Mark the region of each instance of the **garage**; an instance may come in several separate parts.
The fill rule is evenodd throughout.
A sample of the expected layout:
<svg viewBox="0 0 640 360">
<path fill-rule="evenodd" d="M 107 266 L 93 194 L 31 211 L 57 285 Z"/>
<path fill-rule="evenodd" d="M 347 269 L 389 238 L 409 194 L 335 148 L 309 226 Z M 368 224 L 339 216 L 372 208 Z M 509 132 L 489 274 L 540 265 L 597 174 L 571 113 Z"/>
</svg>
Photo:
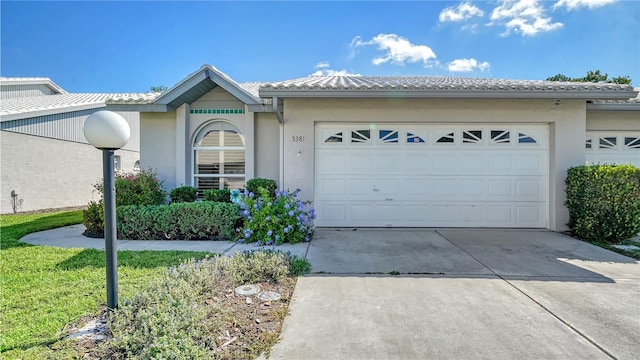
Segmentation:
<svg viewBox="0 0 640 360">
<path fill-rule="evenodd" d="M 586 150 L 586 159 L 589 164 L 631 164 L 640 167 L 640 132 L 626 131 L 587 131 Z"/>
<path fill-rule="evenodd" d="M 509 227 L 542 228 L 548 227 L 548 125 L 496 124 L 475 124 L 317 123 L 315 127 L 315 206 L 317 214 L 316 225 L 334 227 Z"/>
</svg>

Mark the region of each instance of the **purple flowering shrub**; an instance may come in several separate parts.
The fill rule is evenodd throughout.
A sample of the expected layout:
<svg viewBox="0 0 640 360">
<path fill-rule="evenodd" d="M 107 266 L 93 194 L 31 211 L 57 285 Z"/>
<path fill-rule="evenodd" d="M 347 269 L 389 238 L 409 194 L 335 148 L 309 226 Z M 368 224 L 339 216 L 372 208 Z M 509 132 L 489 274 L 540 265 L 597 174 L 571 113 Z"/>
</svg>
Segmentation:
<svg viewBox="0 0 640 360">
<path fill-rule="evenodd" d="M 279 190 L 275 192 L 275 199 L 266 188 L 259 187 L 257 196 L 253 192 L 245 191 L 240 198 L 241 213 L 244 219 L 244 227 L 239 229 L 241 241 L 250 242 L 255 242 L 259 245 L 266 245 L 288 243 L 293 244 L 304 241 L 310 241 L 313 231 L 314 209 L 306 210 L 306 206 L 309 202 L 302 201 L 297 198 L 300 188 L 293 192 Z"/>
</svg>

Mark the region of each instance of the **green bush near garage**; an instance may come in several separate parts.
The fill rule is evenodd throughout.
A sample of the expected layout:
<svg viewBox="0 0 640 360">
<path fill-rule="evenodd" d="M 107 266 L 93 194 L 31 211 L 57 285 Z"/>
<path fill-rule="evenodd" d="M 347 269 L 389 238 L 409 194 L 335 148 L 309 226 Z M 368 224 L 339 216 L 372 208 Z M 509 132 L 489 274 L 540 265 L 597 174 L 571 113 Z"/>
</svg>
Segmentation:
<svg viewBox="0 0 640 360">
<path fill-rule="evenodd" d="M 220 202 L 231 203 L 231 191 L 228 189 L 212 189 L 210 190 L 206 190 L 203 194 L 204 198 L 203 201 Z"/>
<path fill-rule="evenodd" d="M 234 240 L 237 234 L 235 229 L 240 226 L 242 220 L 239 206 L 235 204 L 214 202 L 186 202 L 167 205 L 140 205 L 122 206 L 117 208 L 117 230 L 119 239 L 154 240 Z"/>
<path fill-rule="evenodd" d="M 575 236 L 589 241 L 605 241 L 611 243 L 616 243 L 631 238 L 640 232 L 640 169 L 631 165 L 592 165 L 569 168 L 566 180 L 567 205 L 570 215 L 568 225 Z"/>
<path fill-rule="evenodd" d="M 172 189 L 170 193 L 170 203 L 191 202 L 195 202 L 197 199 L 197 188 L 190 186 L 183 186 Z"/>
</svg>

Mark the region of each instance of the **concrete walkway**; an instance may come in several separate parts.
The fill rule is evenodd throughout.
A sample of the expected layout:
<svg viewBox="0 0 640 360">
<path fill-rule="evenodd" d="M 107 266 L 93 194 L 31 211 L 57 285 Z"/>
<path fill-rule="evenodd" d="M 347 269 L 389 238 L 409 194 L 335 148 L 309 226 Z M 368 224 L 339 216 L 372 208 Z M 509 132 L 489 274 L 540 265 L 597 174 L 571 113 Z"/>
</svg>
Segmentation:
<svg viewBox="0 0 640 360">
<path fill-rule="evenodd" d="M 318 229 L 312 243 L 275 247 L 307 258 L 313 266 L 313 273 L 299 279 L 282 329 L 281 340 L 272 350 L 270 359 L 637 359 L 640 350 L 640 262 L 552 231 L 534 230 L 425 229 L 360 229 L 354 230 Z M 180 250 L 211 251 L 227 255 L 256 247 L 252 245 L 203 241 L 118 241 L 119 250 Z M 104 248 L 104 240 L 82 237 L 83 226 L 79 225 L 29 235 L 21 240 L 35 245 Z"/>
<path fill-rule="evenodd" d="M 287 244 L 276 246 L 258 247 L 254 244 L 247 244 L 225 241 L 167 241 L 129 240 L 117 240 L 117 249 L 139 251 L 144 250 L 163 251 L 178 250 L 211 252 L 227 256 L 231 256 L 237 252 L 242 252 L 247 250 L 264 249 L 270 248 L 286 252 L 288 251 L 297 256 L 305 258 L 309 243 L 301 243 L 293 245 Z M 65 248 L 82 248 L 105 249 L 105 242 L 103 238 L 90 238 L 82 235 L 85 229 L 84 225 L 75 225 L 29 234 L 19 240 L 33 245 L 55 246 Z"/>
</svg>

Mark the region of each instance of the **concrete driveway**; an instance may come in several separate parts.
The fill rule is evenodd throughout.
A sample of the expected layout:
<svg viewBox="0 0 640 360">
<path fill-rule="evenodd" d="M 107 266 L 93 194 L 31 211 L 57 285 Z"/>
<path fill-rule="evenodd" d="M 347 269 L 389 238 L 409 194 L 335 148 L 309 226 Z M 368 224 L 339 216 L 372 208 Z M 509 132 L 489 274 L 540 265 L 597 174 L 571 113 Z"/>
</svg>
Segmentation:
<svg viewBox="0 0 640 360">
<path fill-rule="evenodd" d="M 313 267 L 313 274 L 299 279 L 282 332 L 282 339 L 272 350 L 270 358 L 276 359 L 637 359 L 640 352 L 640 262 L 551 231 L 524 230 L 394 229 L 371 229 L 345 230 L 319 229 L 306 254 Z"/>
</svg>

